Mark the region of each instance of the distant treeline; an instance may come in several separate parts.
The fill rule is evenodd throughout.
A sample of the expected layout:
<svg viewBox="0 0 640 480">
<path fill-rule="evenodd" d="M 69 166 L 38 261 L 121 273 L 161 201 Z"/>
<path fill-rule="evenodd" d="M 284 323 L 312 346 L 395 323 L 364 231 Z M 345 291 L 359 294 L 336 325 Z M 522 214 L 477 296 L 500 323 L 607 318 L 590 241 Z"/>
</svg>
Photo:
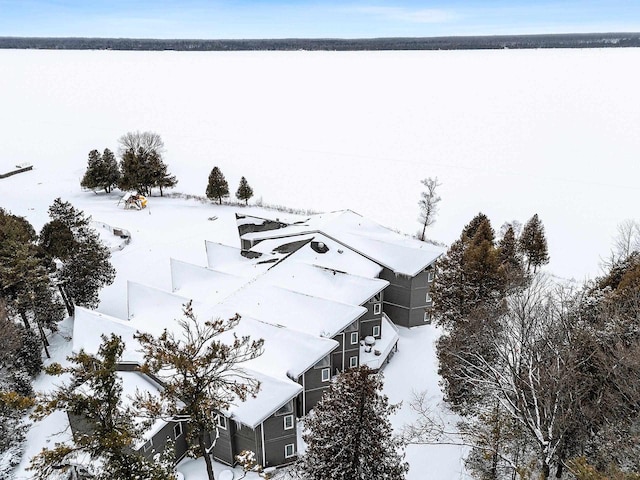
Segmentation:
<svg viewBox="0 0 640 480">
<path fill-rule="evenodd" d="M 302 50 L 352 51 L 363 50 L 463 50 L 488 49 L 568 48 L 640 47 L 640 33 L 596 33 L 592 34 L 556 34 L 534 35 L 484 36 L 403 38 L 343 39 L 277 39 L 213 40 L 107 38 L 46 38 L 0 37 L 0 49 L 51 49 L 74 50 L 131 50 L 152 51 L 156 50 L 201 51 Z"/>
</svg>

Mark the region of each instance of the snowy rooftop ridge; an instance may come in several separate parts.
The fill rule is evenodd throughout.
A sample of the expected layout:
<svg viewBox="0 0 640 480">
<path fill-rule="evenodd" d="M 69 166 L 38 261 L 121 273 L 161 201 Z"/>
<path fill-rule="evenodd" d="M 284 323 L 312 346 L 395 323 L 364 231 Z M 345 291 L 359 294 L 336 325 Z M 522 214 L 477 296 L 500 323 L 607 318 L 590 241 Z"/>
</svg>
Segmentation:
<svg viewBox="0 0 640 480">
<path fill-rule="evenodd" d="M 434 262 L 438 257 L 444 253 L 444 249 L 403 235 L 387 228 L 350 210 L 344 210 L 329 213 L 313 215 L 304 221 L 278 229 L 246 233 L 241 237 L 252 242 L 276 238 L 315 233 L 321 233 L 351 249 L 399 274 L 410 276 L 414 276 Z"/>
<path fill-rule="evenodd" d="M 299 262 L 292 260 L 280 263 L 269 271 L 268 280 L 273 285 L 308 295 L 322 298 L 351 305 L 361 305 L 380 292 L 389 285 L 388 281 L 382 279 L 362 277 L 320 266 Z"/>
<path fill-rule="evenodd" d="M 308 295 L 272 285 L 267 275 L 257 279 L 226 299 L 222 304 L 237 311 L 242 315 L 247 315 L 271 324 L 281 326 L 312 335 L 331 338 L 343 330 L 367 312 L 365 307 L 350 305 Z"/>
<path fill-rule="evenodd" d="M 171 272 L 172 292 L 182 296 L 212 303 L 217 303 L 225 298 L 246 284 L 249 280 L 248 278 L 214 270 L 210 268 L 202 267 L 171 258 L 170 263 Z"/>
</svg>

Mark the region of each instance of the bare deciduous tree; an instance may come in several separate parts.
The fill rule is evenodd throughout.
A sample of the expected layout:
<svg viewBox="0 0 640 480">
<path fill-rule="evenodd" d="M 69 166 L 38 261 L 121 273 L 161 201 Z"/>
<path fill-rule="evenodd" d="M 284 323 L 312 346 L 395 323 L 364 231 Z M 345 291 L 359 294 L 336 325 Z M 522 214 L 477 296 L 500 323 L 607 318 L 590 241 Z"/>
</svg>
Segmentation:
<svg viewBox="0 0 640 480">
<path fill-rule="evenodd" d="M 141 148 L 144 154 L 148 154 L 154 152 L 160 155 L 165 152 L 165 146 L 163 141 L 159 134 L 155 132 L 147 131 L 142 132 L 138 131 L 134 132 L 128 132 L 120 137 L 118 140 L 119 146 L 119 154 L 122 158 L 123 153 L 129 150 L 137 153 Z"/>
<path fill-rule="evenodd" d="M 636 251 L 640 251 L 640 222 L 633 219 L 628 219 L 617 225 L 617 232 L 613 242 L 614 253 L 617 259 L 623 259 L 628 257 L 632 253 Z"/>
<path fill-rule="evenodd" d="M 419 239 L 423 241 L 425 240 L 425 236 L 426 228 L 433 224 L 435 221 L 435 217 L 438 210 L 438 204 L 441 200 L 441 197 L 437 195 L 436 190 L 442 184 L 438 182 L 437 176 L 433 178 L 429 177 L 421 180 L 421 184 L 426 188 L 421 194 L 419 205 L 420 210 L 418 219 L 422 226 L 422 230 Z"/>
</svg>

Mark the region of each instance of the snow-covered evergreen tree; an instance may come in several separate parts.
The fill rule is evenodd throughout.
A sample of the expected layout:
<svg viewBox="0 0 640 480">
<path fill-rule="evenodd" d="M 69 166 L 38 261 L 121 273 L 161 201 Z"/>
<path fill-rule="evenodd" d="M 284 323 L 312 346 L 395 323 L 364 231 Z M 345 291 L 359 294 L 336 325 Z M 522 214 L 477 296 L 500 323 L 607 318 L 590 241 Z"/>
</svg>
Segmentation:
<svg viewBox="0 0 640 480">
<path fill-rule="evenodd" d="M 110 251 L 101 241 L 98 234 L 91 226 L 89 217 L 69 203 L 56 198 L 49 209 L 49 214 L 52 221 L 43 227 L 43 246 L 49 255 L 62 261 L 62 268 L 57 274 L 59 283 L 69 314 L 73 315 L 73 304 L 84 306 L 95 309 L 100 301 L 98 295 L 101 288 L 112 283 L 115 277 L 115 270 L 110 262 Z"/>
<path fill-rule="evenodd" d="M 206 197 L 212 200 L 217 199 L 220 205 L 222 203 L 222 199 L 229 196 L 229 189 L 228 184 L 223 174 L 217 166 L 214 166 L 209 176 L 208 183 L 206 190 Z"/>
<path fill-rule="evenodd" d="M 549 258 L 546 237 L 544 231 L 544 227 L 537 214 L 534 214 L 532 218 L 524 225 L 523 230 L 519 239 L 519 245 L 520 251 L 525 257 L 527 261 L 527 272 L 533 267 L 534 272 L 543 265 L 549 263 Z"/>
<path fill-rule="evenodd" d="M 118 182 L 120 177 L 120 173 L 117 162 L 114 155 L 109 149 L 105 149 L 102 155 L 97 150 L 93 150 L 89 153 L 88 160 L 87 169 L 81 181 L 81 186 L 93 190 L 103 190 L 108 194 Z"/>
<path fill-rule="evenodd" d="M 248 204 L 248 200 L 253 196 L 253 190 L 249 185 L 245 177 L 242 176 L 237 190 L 235 195 L 238 200 L 245 201 L 245 204 Z"/>
<path fill-rule="evenodd" d="M 397 409 L 398 405 L 390 405 L 386 396 L 381 394 L 382 382 L 380 375 L 376 374 L 365 366 L 348 370 L 340 375 L 327 391 L 307 419 L 306 426 L 307 430 L 303 437 L 307 445 L 307 451 L 299 462 L 299 469 L 306 480 L 404 480 L 409 465 L 403 461 L 404 455 L 402 443 L 393 434 L 389 416 Z"/>
</svg>

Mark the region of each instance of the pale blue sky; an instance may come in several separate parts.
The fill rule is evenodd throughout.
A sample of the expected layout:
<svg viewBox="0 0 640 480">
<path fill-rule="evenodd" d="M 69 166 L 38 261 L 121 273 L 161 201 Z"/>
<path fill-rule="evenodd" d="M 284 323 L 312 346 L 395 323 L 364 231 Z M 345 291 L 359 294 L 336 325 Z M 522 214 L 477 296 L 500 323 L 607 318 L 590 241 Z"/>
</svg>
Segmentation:
<svg viewBox="0 0 640 480">
<path fill-rule="evenodd" d="M 510 0 L 363 1 L 359 0 L 330 1 L 214 0 L 0 0 L 0 36 L 66 36 L 164 38 L 258 38 L 317 37 L 362 38 L 371 37 L 512 34 L 640 31 L 640 1 L 636 0 Z"/>
</svg>

